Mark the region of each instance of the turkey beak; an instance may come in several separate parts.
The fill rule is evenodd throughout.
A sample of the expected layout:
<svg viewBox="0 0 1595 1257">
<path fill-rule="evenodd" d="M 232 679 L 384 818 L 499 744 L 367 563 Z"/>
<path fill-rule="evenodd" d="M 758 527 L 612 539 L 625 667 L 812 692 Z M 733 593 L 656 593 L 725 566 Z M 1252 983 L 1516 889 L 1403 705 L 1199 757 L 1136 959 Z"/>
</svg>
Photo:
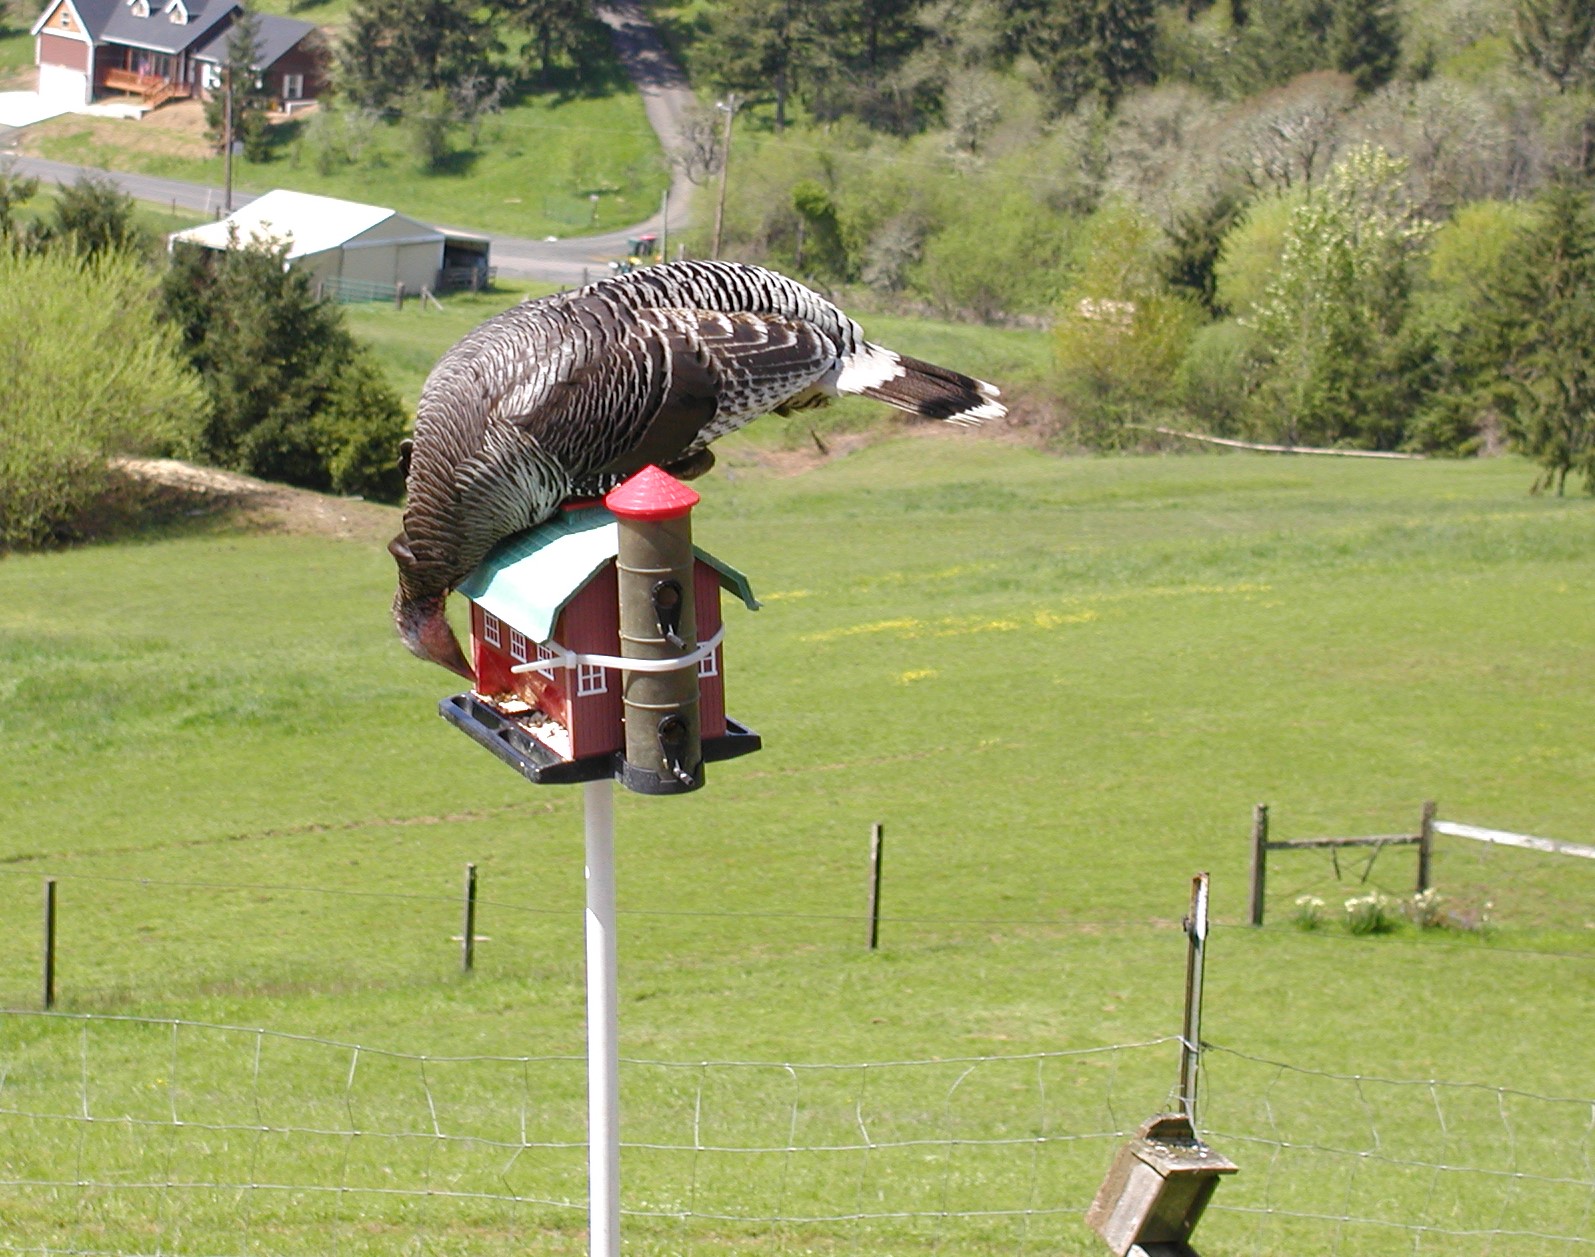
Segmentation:
<svg viewBox="0 0 1595 1257">
<path fill-rule="evenodd" d="M 407 600 L 401 591 L 394 604 L 394 614 L 399 633 L 407 648 L 419 658 L 436 663 L 469 680 L 475 679 L 444 612 L 446 594 Z"/>
</svg>

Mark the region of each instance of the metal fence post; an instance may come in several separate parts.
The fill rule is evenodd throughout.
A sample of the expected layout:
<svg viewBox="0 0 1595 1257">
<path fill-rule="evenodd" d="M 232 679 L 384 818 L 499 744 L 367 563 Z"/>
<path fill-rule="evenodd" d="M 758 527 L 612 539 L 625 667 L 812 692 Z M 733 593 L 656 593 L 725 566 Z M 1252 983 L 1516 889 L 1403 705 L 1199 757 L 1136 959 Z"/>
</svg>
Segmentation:
<svg viewBox="0 0 1595 1257">
<path fill-rule="evenodd" d="M 465 870 L 464 919 L 462 939 L 462 971 L 469 973 L 474 969 L 475 918 L 477 891 L 477 868 L 475 863 L 468 863 Z"/>
<path fill-rule="evenodd" d="M 45 878 L 44 885 L 43 957 L 42 986 L 42 1007 L 47 1011 L 52 1009 L 55 1001 L 56 923 L 57 904 L 56 893 L 56 878 Z"/>
<path fill-rule="evenodd" d="M 1203 986 L 1205 941 L 1208 933 L 1208 909 L 1209 877 L 1205 871 L 1193 877 L 1190 910 L 1184 924 L 1188 943 L 1180 1070 L 1180 1108 L 1194 1130 L 1196 1126 L 1196 1103 L 1201 1044 L 1201 1010 Z"/>
<path fill-rule="evenodd" d="M 882 883 L 883 838 L 883 825 L 878 822 L 871 825 L 870 854 L 871 871 L 870 877 L 868 948 L 876 951 L 878 944 L 880 906 Z"/>
</svg>

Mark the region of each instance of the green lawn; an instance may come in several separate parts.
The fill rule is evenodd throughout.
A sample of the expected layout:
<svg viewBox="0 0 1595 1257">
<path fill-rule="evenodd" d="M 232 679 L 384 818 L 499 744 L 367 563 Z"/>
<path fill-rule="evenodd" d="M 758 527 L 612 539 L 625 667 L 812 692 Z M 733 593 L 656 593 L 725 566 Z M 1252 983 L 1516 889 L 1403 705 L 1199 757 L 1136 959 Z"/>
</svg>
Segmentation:
<svg viewBox="0 0 1595 1257">
<path fill-rule="evenodd" d="M 550 285 L 502 280 L 493 292 L 452 294 L 443 299 L 444 310 L 409 302 L 401 311 L 386 303 L 351 305 L 344 309 L 352 331 L 375 351 L 389 381 L 412 406 L 432 365 L 454 342 L 486 318 L 523 299 L 555 291 Z M 885 315 L 860 315 L 860 321 L 871 339 L 924 359 L 945 363 L 1012 387 L 1033 386 L 1045 376 L 1050 360 L 1050 340 L 1046 333 Z M 803 412 L 790 418 L 768 417 L 750 430 L 749 437 L 762 443 L 808 444 L 810 428 L 826 431 L 865 426 L 880 426 L 885 409 L 877 404 L 851 399 L 821 411 Z"/>
<path fill-rule="evenodd" d="M 282 125 L 283 143 L 270 162 L 234 161 L 234 184 L 241 190 L 257 193 L 280 187 L 362 201 L 378 201 L 426 221 L 518 237 L 571 236 L 631 224 L 656 212 L 669 176 L 638 96 L 628 92 L 601 98 L 530 99 L 484 121 L 478 144 L 467 151 L 463 132 L 453 161 L 441 174 L 421 170 L 399 125 L 380 125 L 360 162 L 323 173 L 303 147 L 304 117 Z M 223 174 L 221 157 L 153 141 L 139 122 L 68 115 L 38 124 L 27 131 L 28 151 L 43 157 L 221 186 Z"/>
<path fill-rule="evenodd" d="M 1362 937 L 1290 926 L 1296 895 L 1341 899 L 1364 889 L 1362 861 L 1288 852 L 1271 864 L 1269 926 L 1244 928 L 1250 807 L 1270 802 L 1276 837 L 1402 832 L 1433 797 L 1443 817 L 1588 843 L 1595 715 L 1595 501 L 1527 497 L 1531 468 L 1516 460 L 1395 464 L 1231 456 L 1063 460 L 971 435 L 883 441 L 797 477 L 762 470 L 752 434 L 729 441 L 697 516 L 697 541 L 750 574 L 765 609 L 729 612 L 728 707 L 765 736 L 761 755 L 715 768 L 697 796 L 618 799 L 626 1240 L 630 1252 L 1100 1253 L 1078 1221 L 1122 1133 L 1165 1103 L 1173 1086 L 1189 877 L 1210 869 L 1218 921 L 1208 960 L 1206 1126 L 1241 1167 L 1201 1226 L 1202 1249 L 1234 1254 L 1569 1253 L 1588 1246 L 1590 1053 L 1578 1029 L 1595 1019 L 1595 863 L 1441 839 L 1434 879 L 1457 911 L 1490 910 L 1492 929 Z M 233 1025 L 239 1029 L 0 1017 L 0 1205 L 21 1251 L 584 1253 L 582 1051 L 581 824 L 576 792 L 529 787 L 433 714 L 453 679 L 404 656 L 386 620 L 393 572 L 380 544 L 236 533 L 196 520 L 184 535 L 0 562 L 0 914 L 0 1005 L 36 1009 L 40 881 L 59 879 L 61 1009 Z M 863 949 L 867 833 L 887 825 L 883 947 Z M 482 871 L 477 974 L 458 976 L 459 885 L 468 860 Z M 1409 891 L 1411 852 L 1385 851 L 1365 885 Z"/>
<path fill-rule="evenodd" d="M 0 26 L 0 90 L 6 89 L 10 80 L 16 77 L 20 72 L 33 67 L 35 54 L 35 40 L 28 32 L 28 25 L 38 14 L 33 14 L 27 23 L 15 28 Z"/>
<path fill-rule="evenodd" d="M 414 409 L 423 382 L 438 358 L 454 343 L 479 323 L 524 299 L 556 291 L 552 286 L 526 281 L 500 281 L 493 290 L 479 293 L 461 292 L 448 295 L 441 300 L 442 309 L 417 301 L 407 302 L 402 311 L 383 301 L 345 306 L 344 315 L 352 333 L 373 350 L 389 384 L 399 392 L 408 407 Z"/>
</svg>

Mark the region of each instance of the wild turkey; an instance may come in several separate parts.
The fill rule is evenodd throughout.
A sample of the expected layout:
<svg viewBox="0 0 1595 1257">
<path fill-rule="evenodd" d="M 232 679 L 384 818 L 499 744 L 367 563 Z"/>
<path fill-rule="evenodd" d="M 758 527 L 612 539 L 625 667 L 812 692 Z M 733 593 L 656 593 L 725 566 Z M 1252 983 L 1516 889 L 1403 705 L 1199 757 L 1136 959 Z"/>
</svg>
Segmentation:
<svg viewBox="0 0 1595 1257">
<path fill-rule="evenodd" d="M 969 425 L 1006 413 L 993 385 L 869 343 L 856 322 L 811 290 L 770 270 L 734 263 L 684 260 L 602 280 L 576 291 L 522 303 L 471 331 L 437 363 L 423 387 L 413 438 L 400 450 L 408 492 L 403 531 L 388 546 L 400 570 L 393 616 L 410 651 L 468 677 L 472 674 L 444 615 L 445 598 L 499 540 L 550 518 L 568 499 L 595 496 L 652 462 L 688 479 L 713 465 L 709 443 L 767 412 L 787 413 L 844 394 L 862 394 L 911 413 Z"/>
</svg>

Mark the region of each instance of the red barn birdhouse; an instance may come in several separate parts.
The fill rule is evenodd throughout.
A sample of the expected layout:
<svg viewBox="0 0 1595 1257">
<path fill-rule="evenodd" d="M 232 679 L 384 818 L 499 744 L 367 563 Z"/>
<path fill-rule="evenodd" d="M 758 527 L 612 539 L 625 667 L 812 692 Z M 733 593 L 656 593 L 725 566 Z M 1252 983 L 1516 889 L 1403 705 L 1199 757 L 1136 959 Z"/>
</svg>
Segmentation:
<svg viewBox="0 0 1595 1257">
<path fill-rule="evenodd" d="M 592 780 L 613 775 L 644 793 L 672 793 L 701 784 L 701 769 L 693 764 L 669 764 L 657 770 L 665 782 L 635 776 L 640 732 L 669 760 L 668 727 L 653 718 L 637 692 L 668 675 L 701 746 L 701 761 L 727 759 L 759 749 L 759 737 L 726 716 L 721 591 L 727 589 L 751 609 L 759 608 L 745 575 L 691 544 L 686 518 L 699 495 L 656 467 L 639 472 L 599 504 L 569 506 L 552 520 L 500 543 L 457 589 L 470 604 L 470 661 L 475 680 L 473 691 L 444 700 L 441 714 L 540 784 Z M 623 567 L 643 582 L 642 608 L 623 618 L 620 593 Z M 623 524 L 643 536 L 647 561 L 626 560 Z M 674 545 L 678 556 L 674 571 L 659 557 Z M 627 721 L 634 725 L 628 755 Z"/>
</svg>

